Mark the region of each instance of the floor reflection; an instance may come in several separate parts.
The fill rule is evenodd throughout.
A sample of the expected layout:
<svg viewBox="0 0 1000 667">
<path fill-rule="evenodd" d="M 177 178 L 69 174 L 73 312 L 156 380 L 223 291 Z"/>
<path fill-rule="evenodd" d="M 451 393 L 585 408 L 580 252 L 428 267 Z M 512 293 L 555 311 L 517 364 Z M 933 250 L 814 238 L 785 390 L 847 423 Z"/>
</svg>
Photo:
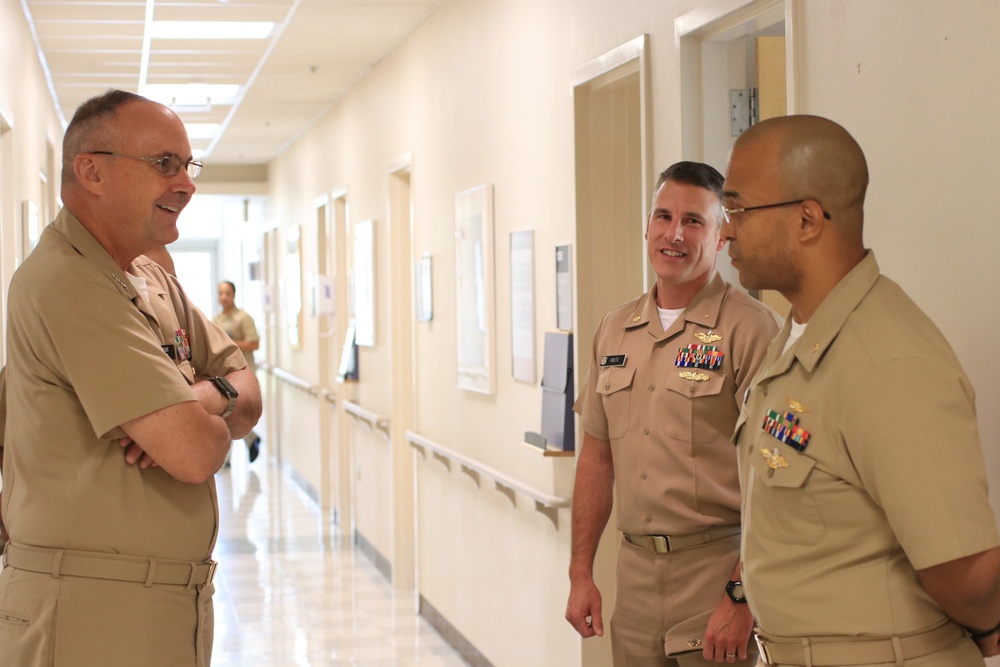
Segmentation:
<svg viewBox="0 0 1000 667">
<path fill-rule="evenodd" d="M 263 456 L 252 466 L 234 452 L 232 467 L 217 474 L 221 521 L 215 557 L 220 563 L 216 577 L 214 667 L 299 666 L 411 667 L 463 667 L 467 665 L 430 625 L 416 614 L 413 591 L 396 591 L 363 555 L 356 553 L 349 544 L 340 543 L 329 519 L 295 483 L 274 470 L 275 466 Z"/>
</svg>

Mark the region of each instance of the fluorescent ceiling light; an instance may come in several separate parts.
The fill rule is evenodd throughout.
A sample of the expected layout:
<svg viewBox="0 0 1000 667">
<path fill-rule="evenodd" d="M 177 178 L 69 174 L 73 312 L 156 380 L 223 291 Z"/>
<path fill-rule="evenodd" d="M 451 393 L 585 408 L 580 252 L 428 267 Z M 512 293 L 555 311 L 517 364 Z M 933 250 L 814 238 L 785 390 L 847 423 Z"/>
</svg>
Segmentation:
<svg viewBox="0 0 1000 667">
<path fill-rule="evenodd" d="M 263 39 L 269 37 L 275 23 L 269 22 L 197 21 L 153 21 L 151 25 L 152 38 L 177 39 Z"/>
<path fill-rule="evenodd" d="M 185 127 L 188 135 L 189 140 L 210 139 L 214 137 L 219 127 L 219 123 L 185 123 Z"/>
<path fill-rule="evenodd" d="M 239 90 L 239 84 L 213 84 L 191 83 L 189 84 L 147 84 L 140 87 L 139 93 L 148 98 L 172 107 L 205 107 L 211 105 L 229 105 L 234 103 Z"/>
</svg>

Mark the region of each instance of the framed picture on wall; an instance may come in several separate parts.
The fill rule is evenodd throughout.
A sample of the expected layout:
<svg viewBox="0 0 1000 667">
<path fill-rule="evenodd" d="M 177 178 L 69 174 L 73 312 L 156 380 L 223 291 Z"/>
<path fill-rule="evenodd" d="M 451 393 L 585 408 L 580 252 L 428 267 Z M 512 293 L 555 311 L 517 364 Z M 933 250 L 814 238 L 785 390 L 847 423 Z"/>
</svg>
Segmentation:
<svg viewBox="0 0 1000 667">
<path fill-rule="evenodd" d="M 31 252 L 37 244 L 40 234 L 41 229 L 39 212 L 39 208 L 33 201 L 25 200 L 22 205 L 21 245 L 18 260 L 23 261 Z"/>
<path fill-rule="evenodd" d="M 432 320 L 433 314 L 432 285 L 432 260 L 430 254 L 426 254 L 417 261 L 415 271 L 415 319 L 419 322 L 427 322 Z"/>
<path fill-rule="evenodd" d="M 353 234 L 354 246 L 354 292 L 355 324 L 355 343 L 360 346 L 375 346 L 375 338 L 374 227 L 374 221 L 368 220 L 355 225 Z"/>
<path fill-rule="evenodd" d="M 486 394 L 495 394 L 494 327 L 493 202 L 491 185 L 482 185 L 457 194 L 455 198 L 455 238 L 457 350 L 457 384 L 459 388 Z"/>
<path fill-rule="evenodd" d="M 510 284 L 511 322 L 511 365 L 513 378 L 519 381 L 534 384 L 536 380 L 534 307 L 534 234 L 532 230 L 510 232 Z"/>
</svg>

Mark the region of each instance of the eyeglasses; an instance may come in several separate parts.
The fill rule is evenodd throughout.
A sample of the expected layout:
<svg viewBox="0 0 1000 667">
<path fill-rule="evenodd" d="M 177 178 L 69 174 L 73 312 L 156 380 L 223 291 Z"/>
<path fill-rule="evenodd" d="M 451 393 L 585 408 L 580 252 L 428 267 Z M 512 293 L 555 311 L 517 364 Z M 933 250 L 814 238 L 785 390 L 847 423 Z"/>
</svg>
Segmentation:
<svg viewBox="0 0 1000 667">
<path fill-rule="evenodd" d="M 731 217 L 736 214 L 756 210 L 800 204 L 808 199 L 795 200 L 771 204 L 746 207 L 736 208 L 729 208 L 723 207 L 724 218 L 727 223 L 731 223 Z M 823 210 L 824 219 L 831 220 L 830 214 Z"/>
<path fill-rule="evenodd" d="M 151 166 L 156 167 L 162 176 L 169 178 L 176 176 L 183 167 L 188 175 L 192 180 L 196 179 L 199 175 L 202 169 L 203 165 L 200 161 L 196 161 L 192 159 L 185 162 L 175 155 L 167 155 L 161 158 L 141 156 L 136 156 L 108 151 L 89 151 L 90 153 L 120 157 L 124 157 L 145 162 Z"/>
</svg>

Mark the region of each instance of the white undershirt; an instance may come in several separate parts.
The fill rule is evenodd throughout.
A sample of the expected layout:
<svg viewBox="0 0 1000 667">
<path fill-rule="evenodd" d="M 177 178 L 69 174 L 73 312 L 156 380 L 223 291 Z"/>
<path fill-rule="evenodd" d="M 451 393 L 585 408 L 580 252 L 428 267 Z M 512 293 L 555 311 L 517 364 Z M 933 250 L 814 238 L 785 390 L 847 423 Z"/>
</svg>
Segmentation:
<svg viewBox="0 0 1000 667">
<path fill-rule="evenodd" d="M 783 349 L 782 355 L 786 352 L 797 342 L 804 332 L 807 326 L 807 323 L 799 324 L 792 318 L 790 332 Z"/>
<path fill-rule="evenodd" d="M 138 277 L 125 272 L 128 278 L 134 288 L 142 297 L 145 301 L 149 302 L 147 280 L 143 277 Z"/>
<path fill-rule="evenodd" d="M 671 325 L 682 315 L 685 309 L 665 309 L 657 307 L 657 310 L 663 331 L 666 332 Z"/>
</svg>

